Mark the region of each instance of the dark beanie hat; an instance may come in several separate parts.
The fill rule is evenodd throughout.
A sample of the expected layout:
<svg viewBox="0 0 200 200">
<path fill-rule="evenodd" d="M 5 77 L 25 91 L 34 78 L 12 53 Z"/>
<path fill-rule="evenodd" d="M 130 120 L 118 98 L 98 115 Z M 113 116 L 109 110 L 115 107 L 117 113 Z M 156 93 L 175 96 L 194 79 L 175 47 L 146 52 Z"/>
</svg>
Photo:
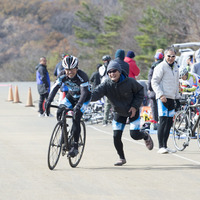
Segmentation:
<svg viewBox="0 0 200 200">
<path fill-rule="evenodd" d="M 124 60 L 125 56 L 125 51 L 122 49 L 118 49 L 115 54 L 115 58 L 119 58 L 118 57 L 122 60 Z"/>
<path fill-rule="evenodd" d="M 135 56 L 134 52 L 132 51 L 128 51 L 127 53 L 127 57 L 132 58 L 136 57 Z"/>
<path fill-rule="evenodd" d="M 121 67 L 118 62 L 117 62 L 113 60 L 112 59 L 108 65 L 107 72 L 108 72 L 112 69 L 117 69 L 121 74 L 122 71 Z"/>
</svg>

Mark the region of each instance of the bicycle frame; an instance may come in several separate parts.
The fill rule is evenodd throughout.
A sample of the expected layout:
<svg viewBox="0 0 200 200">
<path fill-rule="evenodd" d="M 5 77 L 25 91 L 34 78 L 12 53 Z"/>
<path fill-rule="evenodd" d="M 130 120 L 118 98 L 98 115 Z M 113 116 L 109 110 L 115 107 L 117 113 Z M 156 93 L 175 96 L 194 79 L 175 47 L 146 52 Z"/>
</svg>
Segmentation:
<svg viewBox="0 0 200 200">
<path fill-rule="evenodd" d="M 185 112 L 186 114 L 188 111 L 188 120 L 189 124 L 188 125 L 191 131 L 192 135 L 194 134 L 200 120 L 200 114 L 197 119 L 197 120 L 193 125 L 192 127 L 191 118 L 191 112 L 192 108 L 195 108 L 200 107 L 200 103 L 199 105 L 198 102 L 200 98 L 199 95 L 196 99 L 196 103 L 192 105 L 191 104 L 191 97 L 188 101 L 188 103 L 186 107 Z"/>
</svg>

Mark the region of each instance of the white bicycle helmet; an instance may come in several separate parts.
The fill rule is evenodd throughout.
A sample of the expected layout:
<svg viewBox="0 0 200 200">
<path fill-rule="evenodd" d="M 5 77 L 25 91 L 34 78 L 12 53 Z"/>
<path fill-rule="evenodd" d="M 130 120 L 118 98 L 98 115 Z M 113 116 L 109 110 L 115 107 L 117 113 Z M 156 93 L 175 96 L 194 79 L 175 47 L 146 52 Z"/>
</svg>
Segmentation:
<svg viewBox="0 0 200 200">
<path fill-rule="evenodd" d="M 187 68 L 183 67 L 180 67 L 179 70 L 179 77 L 181 78 L 188 73 L 188 72 Z"/>
<path fill-rule="evenodd" d="M 78 58 L 77 58 L 74 56 L 65 56 L 63 60 L 62 61 L 62 65 L 64 68 L 65 69 L 71 69 L 78 68 Z"/>
</svg>

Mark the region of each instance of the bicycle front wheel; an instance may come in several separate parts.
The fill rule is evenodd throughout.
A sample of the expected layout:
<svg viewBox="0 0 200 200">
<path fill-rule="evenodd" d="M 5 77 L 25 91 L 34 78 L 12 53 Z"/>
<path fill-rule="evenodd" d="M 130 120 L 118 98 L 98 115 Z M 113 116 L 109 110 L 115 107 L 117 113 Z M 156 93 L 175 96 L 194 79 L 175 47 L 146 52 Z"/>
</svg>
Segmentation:
<svg viewBox="0 0 200 200">
<path fill-rule="evenodd" d="M 189 134 L 188 119 L 187 114 L 183 111 L 181 111 L 176 114 L 173 126 L 173 141 L 176 149 L 180 151 L 183 151 L 189 144 Z"/>
<path fill-rule="evenodd" d="M 62 133 L 62 123 L 60 122 L 58 122 L 55 127 L 52 134 L 49 145 L 48 152 L 48 166 L 50 170 L 53 170 L 56 166 L 58 162 L 61 152 L 62 142 L 63 142 Z"/>
<path fill-rule="evenodd" d="M 82 157 L 84 150 L 86 139 L 86 129 L 84 121 L 81 121 L 80 126 L 81 124 L 80 134 L 78 144 L 78 151 L 79 153 L 74 157 L 69 157 L 69 162 L 70 166 L 74 168 L 75 167 L 78 165 Z M 69 143 L 70 147 L 73 147 L 74 141 L 73 137 L 71 137 L 71 139 L 69 135 Z"/>
</svg>

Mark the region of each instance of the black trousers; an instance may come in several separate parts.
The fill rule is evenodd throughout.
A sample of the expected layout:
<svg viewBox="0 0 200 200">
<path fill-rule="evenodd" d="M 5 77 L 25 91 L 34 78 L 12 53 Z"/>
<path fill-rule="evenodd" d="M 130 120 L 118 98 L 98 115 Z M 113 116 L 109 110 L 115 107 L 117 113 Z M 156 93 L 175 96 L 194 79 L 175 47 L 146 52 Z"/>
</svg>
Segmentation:
<svg viewBox="0 0 200 200">
<path fill-rule="evenodd" d="M 167 98 L 167 102 L 166 103 L 162 103 L 162 106 L 158 109 L 162 109 L 163 114 L 161 113 L 159 117 L 160 124 L 158 129 L 157 136 L 158 136 L 159 148 L 163 148 L 161 147 L 167 148 L 167 143 L 169 136 L 171 127 L 173 123 L 173 117 L 171 116 L 169 117 L 169 112 L 173 110 L 174 110 L 175 106 L 174 104 L 174 100 L 172 99 Z M 167 112 L 168 114 L 167 116 L 162 116 L 162 115 Z"/>
<path fill-rule="evenodd" d="M 115 148 L 120 158 L 121 159 L 125 159 L 124 151 L 123 148 L 123 144 L 121 139 L 122 137 L 123 129 L 119 130 L 113 130 L 113 139 Z M 141 130 L 130 130 L 130 136 L 135 140 L 139 140 L 144 139 L 145 141 L 148 137 L 148 135 L 145 131 Z M 114 113 L 114 120 L 118 122 L 119 124 L 123 124 L 124 127 L 126 125 L 127 117 L 125 117 L 121 116 L 116 113 Z M 129 121 L 132 122 L 136 120 L 139 116 L 139 110 L 136 114 L 136 116 L 132 118 L 129 118 Z"/>
<path fill-rule="evenodd" d="M 161 147 L 167 148 L 167 143 L 169 136 L 171 127 L 173 123 L 173 117 L 163 117 L 163 116 L 159 118 L 160 120 L 160 124 L 158 130 L 158 136 L 159 148 L 163 148 Z"/>
<path fill-rule="evenodd" d="M 155 98 L 153 99 L 154 98 L 150 99 L 150 105 L 152 112 L 153 120 L 157 121 L 158 123 L 158 113 L 157 100 Z"/>
<path fill-rule="evenodd" d="M 46 94 L 40 94 L 39 105 L 39 113 L 42 114 L 44 113 L 43 106 L 43 104 L 44 100 L 48 98 L 49 93 L 44 93 Z"/>
</svg>

